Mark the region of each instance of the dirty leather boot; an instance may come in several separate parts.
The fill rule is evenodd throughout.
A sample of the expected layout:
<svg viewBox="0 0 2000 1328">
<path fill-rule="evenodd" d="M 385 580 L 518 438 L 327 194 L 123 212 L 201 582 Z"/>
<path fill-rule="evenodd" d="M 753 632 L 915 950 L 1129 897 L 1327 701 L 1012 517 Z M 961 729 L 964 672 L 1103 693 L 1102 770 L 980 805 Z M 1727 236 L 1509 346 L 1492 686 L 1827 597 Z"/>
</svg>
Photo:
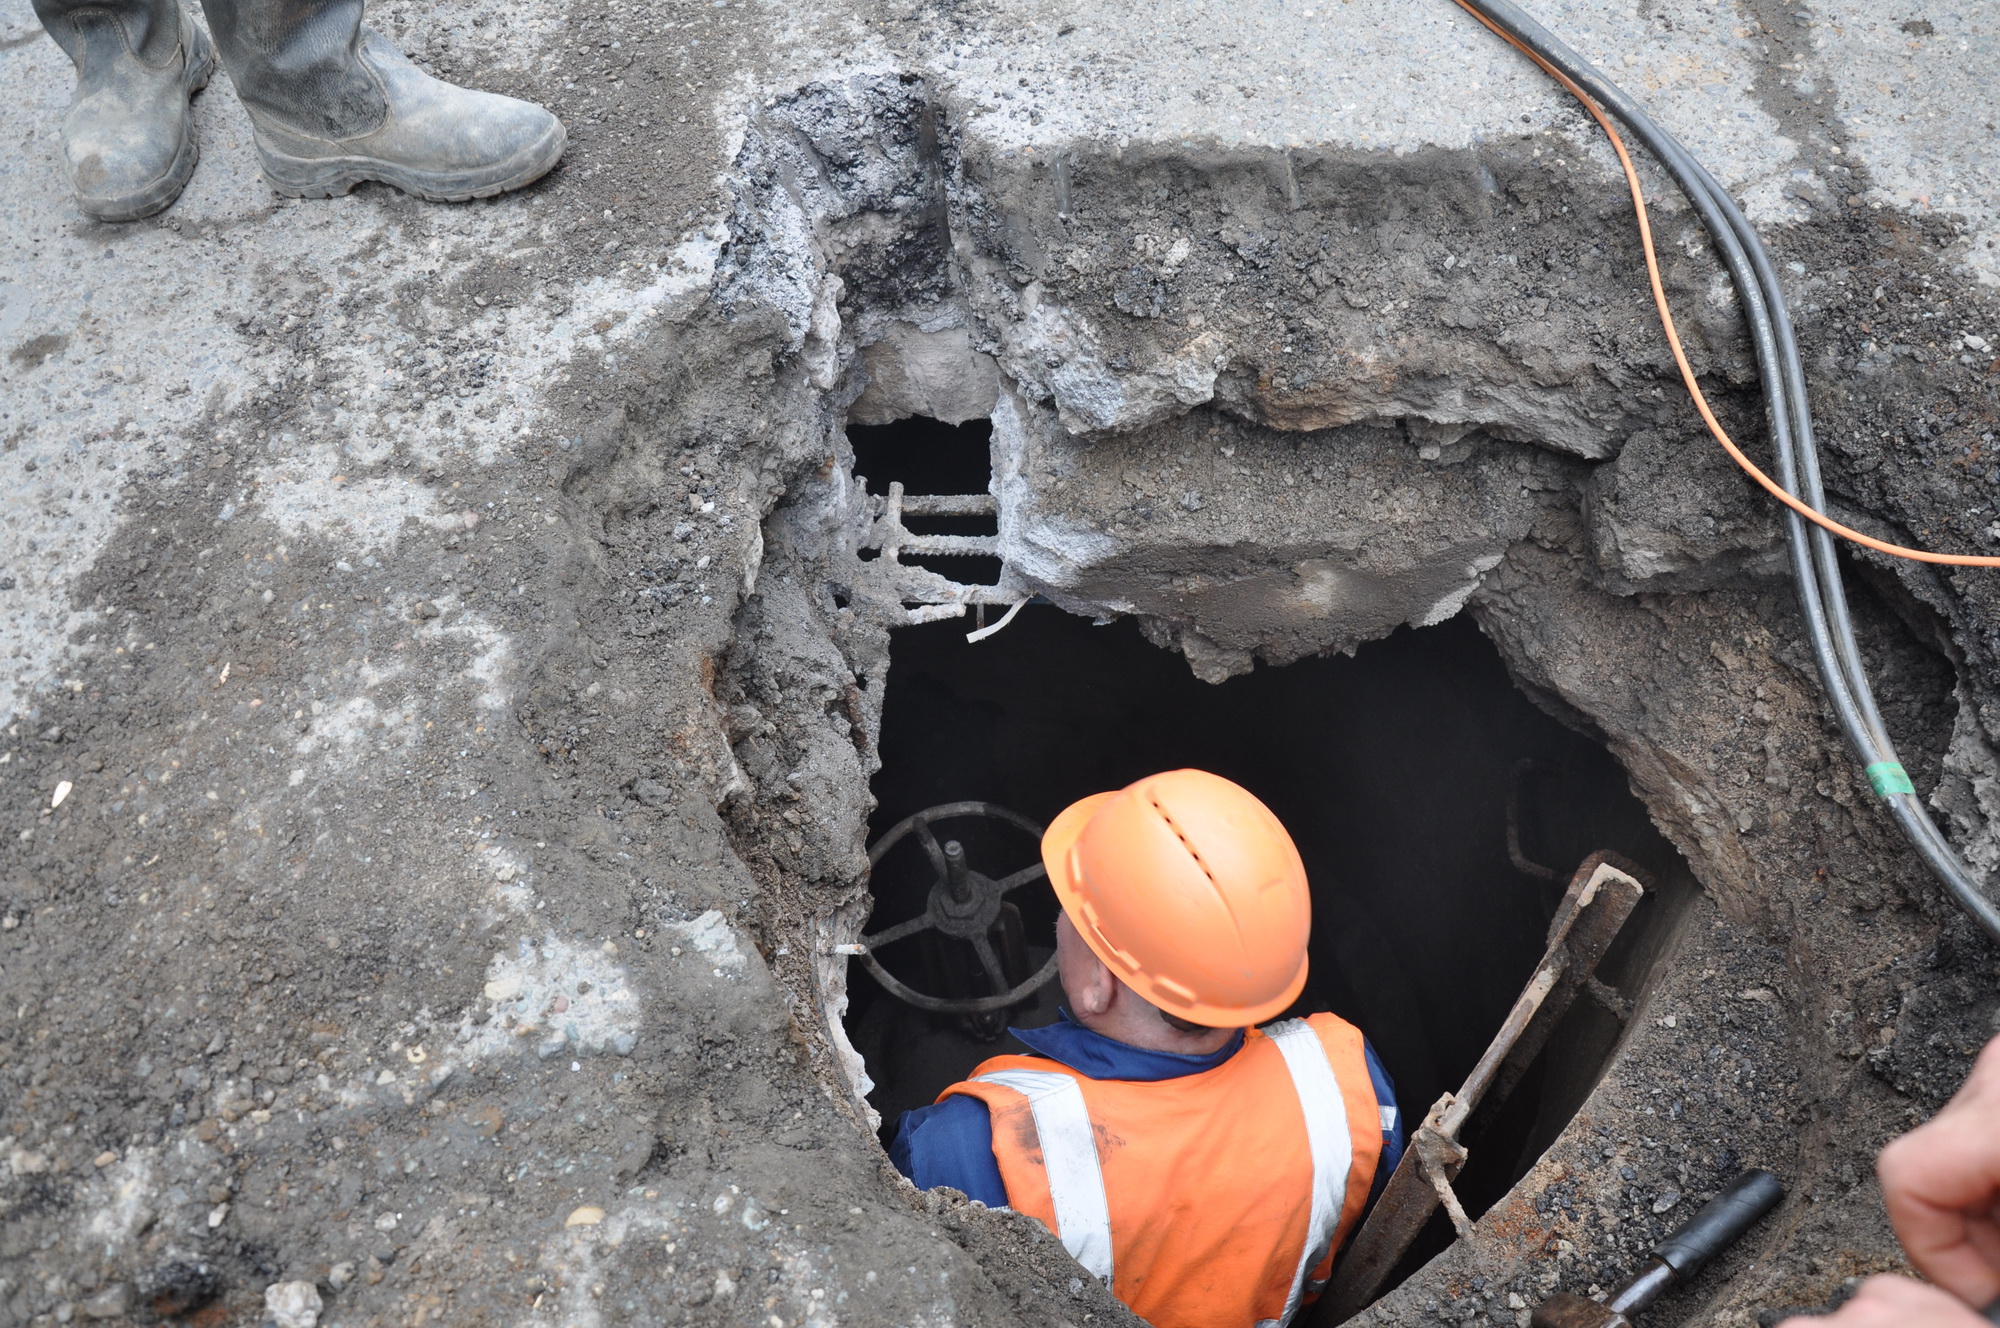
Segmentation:
<svg viewBox="0 0 2000 1328">
<path fill-rule="evenodd" d="M 188 101 L 208 81 L 214 61 L 210 42 L 173 0 L 34 0 L 34 10 L 46 30 L 77 67 L 77 87 L 64 122 L 63 145 L 66 171 L 82 212 L 104 222 L 130 221 L 157 213 L 176 200 L 191 175 L 198 156 Z"/>
<path fill-rule="evenodd" d="M 203 0 L 221 58 L 251 116 L 254 139 L 265 173 L 275 191 L 293 197 L 325 197 L 346 193 L 362 181 L 377 180 L 430 201 L 461 201 L 523 187 L 552 169 L 567 144 L 561 123 L 546 109 L 517 99 L 457 87 L 424 74 L 387 40 L 362 24 L 362 0 Z"/>
</svg>

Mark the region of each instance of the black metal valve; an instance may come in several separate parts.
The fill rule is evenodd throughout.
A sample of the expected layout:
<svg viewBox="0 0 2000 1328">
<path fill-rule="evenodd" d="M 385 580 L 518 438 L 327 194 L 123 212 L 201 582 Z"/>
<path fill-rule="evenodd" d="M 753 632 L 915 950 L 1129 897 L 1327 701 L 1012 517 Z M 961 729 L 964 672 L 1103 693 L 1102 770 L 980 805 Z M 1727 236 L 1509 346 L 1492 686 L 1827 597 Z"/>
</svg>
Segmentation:
<svg viewBox="0 0 2000 1328">
<path fill-rule="evenodd" d="M 860 956 L 870 973 L 895 998 L 924 1011 L 965 1016 L 995 1015 L 1025 1002 L 1057 975 L 1057 961 L 1052 955 L 1035 974 L 1015 983 L 994 940 L 1006 930 L 1007 893 L 1047 877 L 1040 861 L 996 880 L 970 866 L 963 846 L 957 839 L 938 841 L 932 823 L 966 817 L 997 819 L 1040 841 L 1043 827 L 1006 808 L 979 800 L 938 805 L 918 812 L 896 824 L 868 849 L 871 869 L 906 837 L 914 835 L 930 862 L 934 875 L 923 914 L 859 940 Z M 993 995 L 973 998 L 940 997 L 914 990 L 888 972 L 876 957 L 875 950 L 928 930 L 970 944 Z"/>
</svg>

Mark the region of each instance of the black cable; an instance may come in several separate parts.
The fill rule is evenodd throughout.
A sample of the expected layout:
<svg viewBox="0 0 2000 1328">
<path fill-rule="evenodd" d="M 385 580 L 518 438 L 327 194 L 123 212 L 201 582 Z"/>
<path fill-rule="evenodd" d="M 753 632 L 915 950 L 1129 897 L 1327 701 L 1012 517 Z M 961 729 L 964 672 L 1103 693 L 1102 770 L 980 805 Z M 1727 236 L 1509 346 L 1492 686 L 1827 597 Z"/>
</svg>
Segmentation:
<svg viewBox="0 0 2000 1328">
<path fill-rule="evenodd" d="M 1826 505 L 1804 374 L 1790 315 L 1770 257 L 1736 203 L 1700 162 L 1615 84 L 1509 0 L 1460 0 L 1575 82 L 1628 129 L 1657 158 L 1689 198 L 1720 253 L 1741 301 L 1760 370 L 1780 486 L 1822 514 Z M 1829 533 L 1788 508 L 1784 517 L 1794 577 L 1810 644 L 1837 721 L 1895 822 L 1937 878 L 1992 939 L 2000 943 L 2000 908 L 1986 895 L 1913 792 L 1883 722 L 1860 657 L 1834 543 Z"/>
</svg>

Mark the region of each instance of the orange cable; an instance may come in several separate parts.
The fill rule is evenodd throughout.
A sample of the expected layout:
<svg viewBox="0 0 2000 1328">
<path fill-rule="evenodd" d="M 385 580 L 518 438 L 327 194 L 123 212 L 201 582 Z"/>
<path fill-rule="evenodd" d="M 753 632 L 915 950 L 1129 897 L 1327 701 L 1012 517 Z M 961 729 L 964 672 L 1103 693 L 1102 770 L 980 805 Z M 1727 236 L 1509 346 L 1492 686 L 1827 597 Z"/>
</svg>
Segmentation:
<svg viewBox="0 0 2000 1328">
<path fill-rule="evenodd" d="M 1632 196 L 1653 297 L 1669 345 L 1685 385 L 1706 426 L 1732 459 L 1771 495 L 1802 516 L 1834 534 L 1881 553 L 1927 563 L 1975 567 L 2000 567 L 2000 557 L 1936 553 L 1881 541 L 1833 520 L 1784 489 L 1744 454 L 1712 412 L 1682 346 L 1664 290 L 1641 184 L 1624 142 L 1616 127 L 1582 87 L 1463 0 L 1454 0 L 1481 23 L 1531 59 L 1575 97 L 1606 134 L 1620 162 Z"/>
</svg>

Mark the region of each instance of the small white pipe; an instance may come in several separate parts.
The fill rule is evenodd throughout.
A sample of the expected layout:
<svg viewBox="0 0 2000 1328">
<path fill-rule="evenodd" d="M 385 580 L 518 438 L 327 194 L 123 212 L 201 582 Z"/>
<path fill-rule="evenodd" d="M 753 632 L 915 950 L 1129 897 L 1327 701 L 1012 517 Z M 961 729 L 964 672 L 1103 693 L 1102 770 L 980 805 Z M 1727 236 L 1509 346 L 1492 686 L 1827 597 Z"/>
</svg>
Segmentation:
<svg viewBox="0 0 2000 1328">
<path fill-rule="evenodd" d="M 1009 624 L 1028 600 L 1016 601 L 997 622 L 967 634 L 966 640 L 970 643 L 976 643 L 999 632 Z"/>
</svg>

